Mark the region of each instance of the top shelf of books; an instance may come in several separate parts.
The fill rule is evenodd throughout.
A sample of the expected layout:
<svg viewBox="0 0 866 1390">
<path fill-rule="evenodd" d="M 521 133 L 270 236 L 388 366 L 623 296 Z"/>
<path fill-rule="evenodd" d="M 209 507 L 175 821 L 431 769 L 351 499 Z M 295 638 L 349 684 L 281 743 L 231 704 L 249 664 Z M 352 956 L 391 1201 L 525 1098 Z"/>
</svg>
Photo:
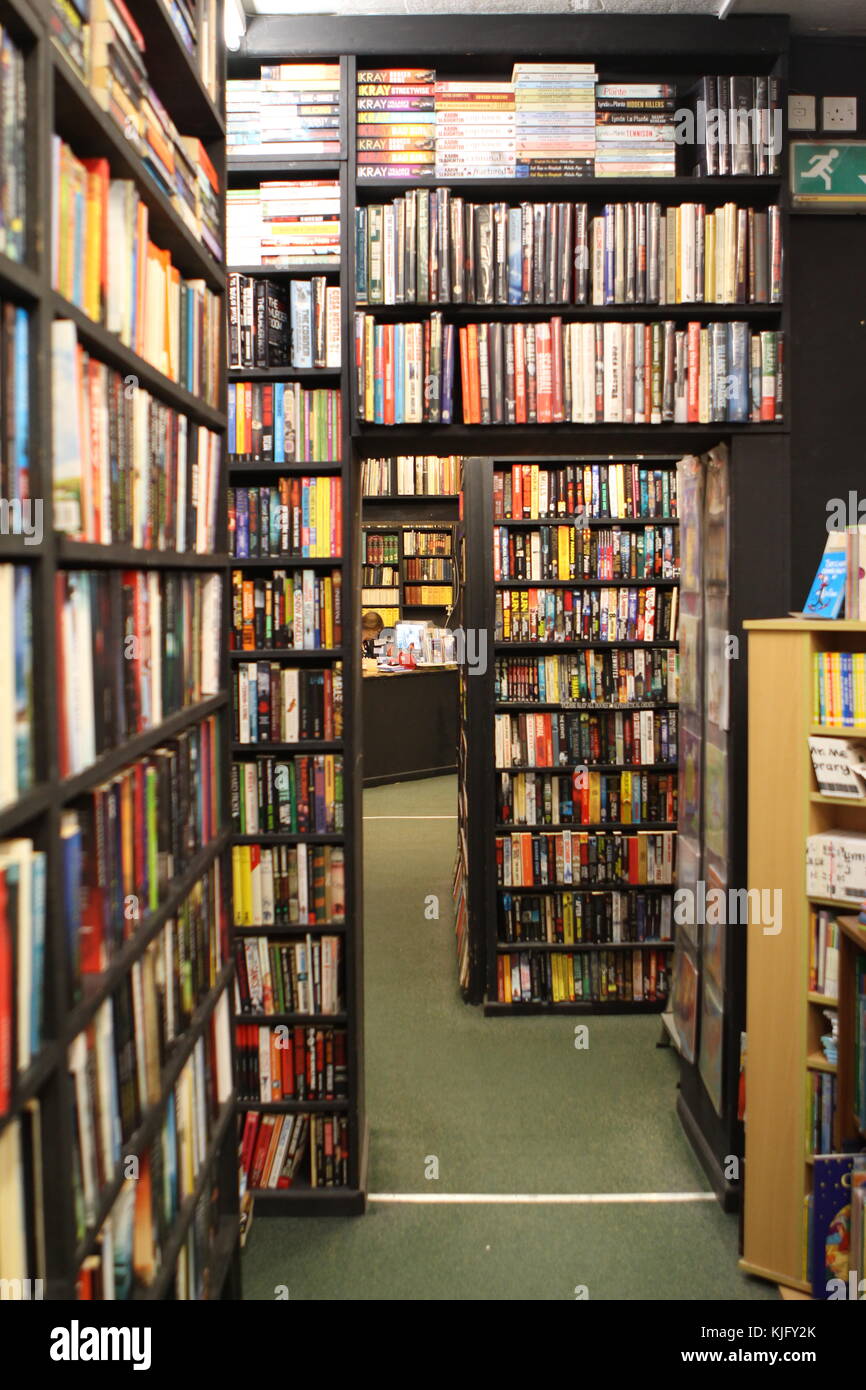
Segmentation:
<svg viewBox="0 0 866 1390">
<path fill-rule="evenodd" d="M 80 79 L 92 89 L 105 91 L 109 109 L 135 110 L 149 86 L 179 129 L 187 136 L 197 136 L 205 145 L 222 140 L 225 132 L 221 110 L 224 76 L 222 69 L 221 20 L 219 0 L 48 0 L 50 33 Z"/>
<path fill-rule="evenodd" d="M 516 61 L 498 76 L 454 75 L 435 66 L 372 66 L 359 59 L 352 91 L 340 63 L 264 63 L 256 76 L 229 81 L 227 135 L 230 162 L 242 160 L 266 169 L 279 161 L 338 160 L 354 150 L 358 188 L 423 185 L 435 181 L 519 190 L 546 184 L 603 192 L 613 185 L 693 190 L 699 181 L 712 198 L 722 191 L 779 184 L 782 142 L 781 78 L 771 73 L 736 73 L 654 79 L 610 77 L 593 62 Z"/>
</svg>

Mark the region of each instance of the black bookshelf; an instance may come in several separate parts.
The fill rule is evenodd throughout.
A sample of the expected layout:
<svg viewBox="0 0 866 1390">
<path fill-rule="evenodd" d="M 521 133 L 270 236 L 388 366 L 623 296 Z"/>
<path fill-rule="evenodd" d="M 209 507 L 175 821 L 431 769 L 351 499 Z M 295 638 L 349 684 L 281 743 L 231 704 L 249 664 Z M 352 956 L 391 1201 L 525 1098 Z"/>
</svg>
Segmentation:
<svg viewBox="0 0 866 1390">
<path fill-rule="evenodd" d="M 236 927 L 236 940 L 262 935 L 277 944 L 334 934 L 340 942 L 343 1010 L 336 1014 L 321 1015 L 236 1013 L 235 1024 L 302 1025 L 345 1028 L 347 1040 L 348 1100 L 260 1103 L 238 1100 L 239 1116 L 255 1110 L 270 1114 L 344 1115 L 348 1116 L 349 1182 L 344 1187 L 310 1186 L 299 1173 L 290 1188 L 260 1188 L 248 1190 L 257 1216 L 316 1215 L 354 1215 L 363 1212 L 366 1202 L 367 1139 L 363 1084 L 362 825 L 360 617 L 358 608 L 361 543 L 358 469 L 353 464 L 349 419 L 351 308 L 347 294 L 346 247 L 352 222 L 353 195 L 346 156 L 346 120 L 355 86 L 353 62 L 338 49 L 317 54 L 317 62 L 339 59 L 341 75 L 342 158 L 290 159 L 231 153 L 226 163 L 229 188 L 251 187 L 269 179 L 335 178 L 340 188 L 341 259 L 338 266 L 315 262 L 286 265 L 229 265 L 227 270 L 276 280 L 287 287 L 292 280 L 324 274 L 329 284 L 340 283 L 342 360 L 340 368 L 231 370 L 231 381 L 301 381 L 307 388 L 317 385 L 341 390 L 342 432 L 338 457 L 329 462 L 277 464 L 229 463 L 229 485 L 266 484 L 283 475 L 335 476 L 341 480 L 343 521 L 340 556 L 329 558 L 229 559 L 228 567 L 252 578 L 279 569 L 339 570 L 342 577 L 342 642 L 338 647 L 229 650 L 229 634 L 226 630 L 227 659 L 232 668 L 245 661 L 272 661 L 283 667 L 342 666 L 343 734 L 337 741 L 287 744 L 229 744 L 229 755 L 267 753 L 277 747 L 282 753 L 331 752 L 343 757 L 343 830 L 336 834 L 232 834 L 232 845 L 257 844 L 271 846 L 316 844 L 341 846 L 344 852 L 345 914 L 339 921 L 293 926 L 276 924 Z M 276 50 L 259 49 L 254 42 L 256 24 L 253 20 L 239 51 L 229 55 L 229 78 L 256 78 L 262 62 L 290 63 L 297 56 L 290 41 Z"/>
<path fill-rule="evenodd" d="M 61 816 L 76 799 L 153 749 L 211 716 L 226 720 L 225 678 L 219 693 L 173 713 L 159 724 L 102 753 L 92 764 L 67 777 L 60 777 L 55 579 L 65 570 L 165 569 L 177 572 L 221 571 L 221 557 L 75 542 L 54 530 L 52 495 L 51 326 L 59 318 L 74 322 L 80 343 L 98 360 L 133 377 L 157 399 L 218 433 L 225 428 L 224 376 L 217 407 L 210 407 L 157 370 L 53 290 L 51 266 L 52 134 L 62 135 L 80 156 L 106 156 L 112 177 L 131 179 L 149 210 L 151 239 L 169 252 L 181 272 L 222 294 L 224 271 L 187 228 L 122 131 L 101 108 L 53 40 L 51 0 L 0 0 L 0 20 L 24 54 L 28 108 L 24 149 L 27 195 L 26 253 L 22 264 L 0 256 L 0 293 L 29 311 L 30 495 L 43 503 L 43 539 L 39 545 L 0 542 L 0 560 L 29 566 L 33 579 L 32 637 L 35 781 L 17 802 L 0 810 L 0 834 L 30 837 L 46 857 L 46 897 L 43 1046 L 25 1070 L 14 1078 L 11 1108 L 0 1117 L 0 1130 L 25 1118 L 30 1102 L 39 1102 L 42 1146 L 32 1151 L 44 1225 L 43 1256 L 31 1273 L 44 1279 L 45 1298 L 74 1301 L 81 1262 L 92 1253 L 101 1223 L 110 1213 L 123 1181 L 120 1171 L 108 1175 L 84 1235 L 77 1239 L 72 1181 L 74 1144 L 68 1049 L 212 867 L 220 861 L 226 886 L 227 824 L 223 824 L 174 879 L 154 910 L 143 917 L 82 1000 L 71 1000 Z M 210 1298 L 238 1289 L 239 1244 L 233 1099 L 229 1099 L 212 1125 L 206 1160 L 197 1175 L 195 1193 L 182 1204 L 160 1250 L 161 1263 L 153 1283 L 134 1292 L 134 1299 L 172 1299 L 179 1258 L 204 1189 L 218 1190 L 219 1238 L 211 1248 L 205 1277 Z M 222 85 L 213 101 L 181 43 L 164 0 L 129 0 L 129 11 L 146 36 L 148 76 L 181 134 L 199 137 L 222 177 L 224 141 Z M 164 1061 L 157 1100 L 141 1099 L 141 1121 L 120 1157 L 142 1153 L 159 1132 L 176 1077 L 210 1028 L 217 1006 L 232 986 L 230 954 L 209 991 L 199 999 L 188 1026 L 175 1038 Z M 226 550 L 225 521 L 219 523 L 217 552 Z M 225 512 L 224 471 L 218 515 Z M 36 1212 L 25 1211 L 30 1235 Z M 217 39 L 217 68 L 225 51 Z"/>
<path fill-rule="evenodd" d="M 591 58 L 607 80 L 673 80 L 683 95 L 703 73 L 764 73 L 780 78 L 782 110 L 785 106 L 789 24 L 786 17 L 731 17 L 724 22 L 695 16 L 498 16 L 496 26 L 469 23 L 465 16 L 430 16 L 403 17 L 305 17 L 253 17 L 235 62 L 237 74 L 254 75 L 258 62 L 279 59 L 320 60 L 348 54 L 344 152 L 350 206 L 388 201 L 413 187 L 446 185 L 476 200 L 564 199 L 590 203 L 591 211 L 610 201 L 704 202 L 709 209 L 732 199 L 747 206 L 781 205 L 783 242 L 788 249 L 788 197 L 783 176 L 695 179 L 681 170 L 676 178 L 462 180 L 427 178 L 400 180 L 359 178 L 354 127 L 354 72 L 356 67 L 425 66 L 446 78 L 509 76 L 515 55 L 528 60 Z M 731 463 L 731 631 L 748 615 L 769 616 L 787 607 L 791 312 L 787 281 L 780 305 L 561 306 L 562 318 L 644 322 L 649 318 L 744 320 L 756 328 L 780 328 L 785 337 L 785 420 L 759 424 L 556 424 L 548 426 L 467 426 L 459 422 L 459 385 L 455 424 L 386 426 L 358 421 L 353 408 L 346 411 L 351 461 L 400 454 L 454 453 L 467 459 L 464 488 L 468 497 L 478 460 L 518 460 L 539 455 L 541 440 L 548 459 L 589 455 L 614 461 L 657 453 L 673 459 L 727 444 Z M 488 846 L 494 823 L 493 778 L 475 757 L 495 709 L 487 676 L 459 672 L 464 717 L 458 750 L 461 833 L 459 855 L 468 925 L 464 998 L 481 1002 L 495 963 L 487 949 L 484 901 L 476 885 L 489 879 Z M 728 955 L 731 1010 L 726 1026 L 726 1107 L 721 1117 L 711 1107 L 697 1069 L 683 1064 L 679 1107 L 683 1123 L 717 1190 L 725 1155 L 743 1152 L 735 1116 L 735 1034 L 744 995 L 743 956 L 735 942 Z M 458 522 L 455 537 L 461 575 L 454 624 L 490 632 L 490 619 L 479 596 L 490 586 L 489 531 Z M 732 881 L 745 882 L 745 659 L 731 673 L 731 749 Z M 560 306 L 438 305 L 362 306 L 384 322 L 424 318 L 434 307 L 456 326 L 470 318 L 527 321 L 559 312 Z M 365 518 L 378 524 L 415 520 L 422 498 L 365 500 Z M 341 258 L 341 284 L 355 286 L 354 239 L 346 235 Z M 351 304 L 344 296 L 345 343 L 352 343 Z M 495 710 L 553 708 L 508 702 Z M 272 164 L 248 169 L 245 178 L 277 170 Z M 512 1007 L 489 1003 L 491 1014 Z M 298 162 L 279 171 L 299 172 Z"/>
</svg>

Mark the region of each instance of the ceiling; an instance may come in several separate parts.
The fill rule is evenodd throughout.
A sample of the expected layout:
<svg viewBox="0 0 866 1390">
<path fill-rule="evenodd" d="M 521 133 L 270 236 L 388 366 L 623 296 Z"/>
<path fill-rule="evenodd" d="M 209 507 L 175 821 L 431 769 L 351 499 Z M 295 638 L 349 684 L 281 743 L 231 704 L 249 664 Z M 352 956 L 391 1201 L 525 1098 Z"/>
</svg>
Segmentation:
<svg viewBox="0 0 866 1390">
<path fill-rule="evenodd" d="M 463 13 L 468 14 L 592 13 L 661 15 L 682 14 L 716 16 L 726 0 L 294 0 L 243 0 L 245 9 L 252 14 L 302 14 L 339 15 Z M 795 31 L 817 33 L 866 34 L 866 0 L 733 0 L 728 9 L 728 14 L 789 14 Z"/>
</svg>

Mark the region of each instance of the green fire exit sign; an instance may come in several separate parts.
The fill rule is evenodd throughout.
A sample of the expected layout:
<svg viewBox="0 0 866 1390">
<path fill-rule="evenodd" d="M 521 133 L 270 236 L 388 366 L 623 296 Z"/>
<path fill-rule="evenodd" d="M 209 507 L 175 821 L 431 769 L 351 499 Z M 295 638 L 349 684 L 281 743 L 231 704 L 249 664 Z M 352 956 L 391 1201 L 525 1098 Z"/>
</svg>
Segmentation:
<svg viewBox="0 0 866 1390">
<path fill-rule="evenodd" d="M 866 141 L 846 141 L 826 139 L 815 141 L 793 141 L 790 146 L 792 199 L 796 205 L 827 206 L 844 206 L 854 210 L 860 207 L 866 212 Z"/>
</svg>

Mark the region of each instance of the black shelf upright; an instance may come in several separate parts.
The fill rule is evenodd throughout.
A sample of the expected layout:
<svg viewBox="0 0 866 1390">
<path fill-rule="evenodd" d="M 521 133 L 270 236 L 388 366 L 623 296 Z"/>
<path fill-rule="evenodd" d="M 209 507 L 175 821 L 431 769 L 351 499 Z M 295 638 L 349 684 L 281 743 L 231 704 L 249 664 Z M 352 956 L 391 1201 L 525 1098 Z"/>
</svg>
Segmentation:
<svg viewBox="0 0 866 1390">
<path fill-rule="evenodd" d="M 306 387 L 317 385 L 341 390 L 342 426 L 339 455 L 333 462 L 283 464 L 235 463 L 229 467 L 229 485 L 267 483 L 282 475 L 336 476 L 341 480 L 343 525 L 340 557 L 310 560 L 294 557 L 252 560 L 229 557 L 228 569 L 261 576 L 274 569 L 311 568 L 317 571 L 340 570 L 342 585 L 342 641 L 338 647 L 311 649 L 230 650 L 227 622 L 226 648 L 231 668 L 246 660 L 270 660 L 284 666 L 341 663 L 344 732 L 338 744 L 310 743 L 309 750 L 339 752 L 343 762 L 343 830 L 338 834 L 232 836 L 232 844 L 289 845 L 319 843 L 344 847 L 345 913 L 341 922 L 235 928 L 236 941 L 256 934 L 282 943 L 333 934 L 340 940 L 344 1011 L 326 1016 L 236 1013 L 236 1024 L 277 1025 L 281 1023 L 345 1028 L 347 1037 L 348 1100 L 324 1102 L 279 1101 L 267 1106 L 266 1113 L 348 1115 L 349 1179 L 347 1186 L 313 1187 L 303 1180 L 288 1188 L 257 1188 L 251 1192 L 257 1216 L 358 1215 L 366 1205 L 367 1136 L 364 1099 L 363 1049 L 361 673 L 359 587 L 361 552 L 359 470 L 353 464 L 349 419 L 351 316 L 348 263 L 354 203 L 349 164 L 350 119 L 354 108 L 355 62 L 333 38 L 313 53 L 295 47 L 290 39 L 275 46 L 261 36 L 258 20 L 252 20 L 238 52 L 229 55 L 230 78 L 256 78 L 262 64 L 310 60 L 340 63 L 340 157 L 295 159 L 231 153 L 228 159 L 228 187 L 251 187 L 268 180 L 334 177 L 339 182 L 341 241 L 340 265 L 229 265 L 228 271 L 273 279 L 288 286 L 291 280 L 320 274 L 341 285 L 341 368 L 238 370 L 230 372 L 231 380 L 301 380 Z M 270 745 L 231 743 L 227 754 L 267 752 Z M 238 1100 L 238 1113 L 265 1109 L 262 1104 Z M 284 753 L 305 751 L 307 745 L 281 745 Z"/>
</svg>

